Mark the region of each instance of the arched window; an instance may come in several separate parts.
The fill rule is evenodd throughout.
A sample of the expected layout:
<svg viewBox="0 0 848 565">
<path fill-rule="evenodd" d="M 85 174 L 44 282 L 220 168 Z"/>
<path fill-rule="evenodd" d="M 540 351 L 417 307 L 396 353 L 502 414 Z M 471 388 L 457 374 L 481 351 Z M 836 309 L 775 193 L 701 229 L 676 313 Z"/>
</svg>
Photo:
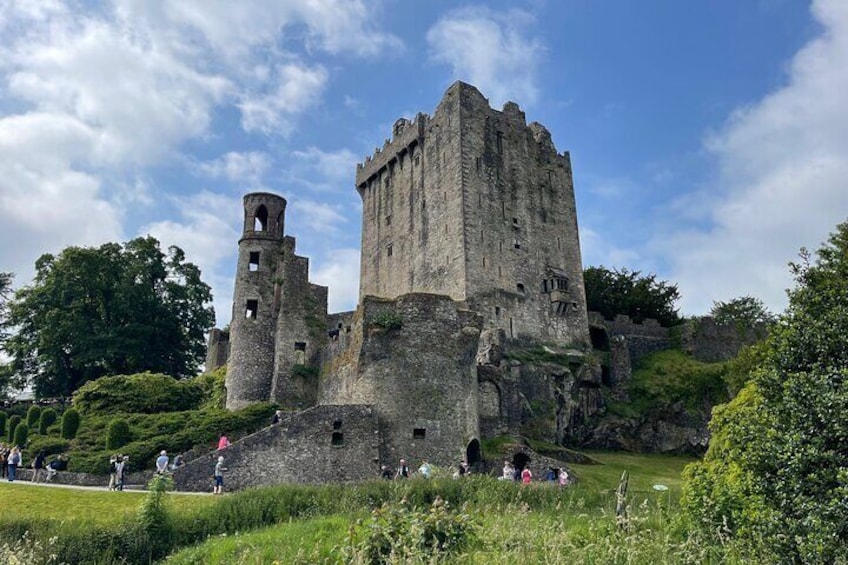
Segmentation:
<svg viewBox="0 0 848 565">
<path fill-rule="evenodd" d="M 254 231 L 261 232 L 266 231 L 268 223 L 268 211 L 264 205 L 260 205 L 257 209 L 254 216 Z"/>
</svg>

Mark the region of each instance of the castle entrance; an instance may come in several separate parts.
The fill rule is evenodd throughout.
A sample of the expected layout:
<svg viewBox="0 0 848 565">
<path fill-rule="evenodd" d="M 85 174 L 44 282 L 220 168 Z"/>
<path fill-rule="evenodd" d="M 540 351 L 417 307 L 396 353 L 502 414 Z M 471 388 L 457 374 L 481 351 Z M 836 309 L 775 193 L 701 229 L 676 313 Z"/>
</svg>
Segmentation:
<svg viewBox="0 0 848 565">
<path fill-rule="evenodd" d="M 527 464 L 531 462 L 531 458 L 527 454 L 520 452 L 514 454 L 512 462 L 514 467 L 520 471 L 524 469 L 527 465 Z"/>
<path fill-rule="evenodd" d="M 470 467 L 482 461 L 481 452 L 481 447 L 479 442 L 477 439 L 473 439 L 468 445 L 466 449 L 466 461 Z"/>
</svg>

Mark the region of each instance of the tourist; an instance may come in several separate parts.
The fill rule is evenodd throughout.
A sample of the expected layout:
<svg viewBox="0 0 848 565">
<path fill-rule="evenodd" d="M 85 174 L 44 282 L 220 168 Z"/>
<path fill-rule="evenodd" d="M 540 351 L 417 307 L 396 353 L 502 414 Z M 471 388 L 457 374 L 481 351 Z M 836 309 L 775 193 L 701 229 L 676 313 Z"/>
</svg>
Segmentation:
<svg viewBox="0 0 848 565">
<path fill-rule="evenodd" d="M 431 475 L 431 469 L 429 464 L 425 458 L 422 463 L 418 470 L 418 472 L 422 478 L 426 479 L 430 479 Z"/>
<path fill-rule="evenodd" d="M 564 467 L 560 469 L 558 480 L 560 487 L 564 487 L 568 485 L 569 479 L 569 475 Z"/>
<path fill-rule="evenodd" d="M 224 456 L 219 456 L 216 464 L 214 468 L 214 474 L 215 484 L 213 488 L 213 494 L 222 494 L 223 490 L 223 472 L 228 471 L 224 466 Z"/>
<path fill-rule="evenodd" d="M 558 470 L 552 467 L 550 467 L 547 472 L 546 475 L 546 481 L 553 482 L 557 481 L 558 475 Z"/>
<path fill-rule="evenodd" d="M 380 477 L 385 480 L 392 480 L 394 475 L 393 474 L 390 468 L 386 465 L 381 465 L 381 468 Z"/>
<path fill-rule="evenodd" d="M 219 438 L 217 446 L 217 450 L 220 451 L 230 446 L 230 442 L 226 435 L 222 434 L 221 434 L 220 438 Z"/>
<path fill-rule="evenodd" d="M 129 456 L 125 455 L 122 457 L 118 457 L 116 464 L 116 490 L 123 491 L 124 485 L 124 478 L 127 471 Z"/>
<path fill-rule="evenodd" d="M 281 421 L 282 415 L 282 411 L 277 409 L 272 417 L 271 425 L 272 424 L 273 425 L 277 424 Z"/>
<path fill-rule="evenodd" d="M 16 477 L 16 473 L 17 469 L 21 462 L 22 458 L 19 446 L 14 446 L 11 451 L 7 459 L 8 475 L 8 481 L 13 482 Z"/>
<path fill-rule="evenodd" d="M 159 456 L 156 460 L 156 473 L 160 475 L 165 474 L 168 468 L 169 460 L 166 450 L 162 450 Z"/>
<path fill-rule="evenodd" d="M 46 481 L 52 481 L 53 477 L 60 471 L 67 469 L 67 462 L 63 455 L 59 455 L 59 456 L 48 464 L 47 469 L 47 474 Z"/>
<path fill-rule="evenodd" d="M 397 470 L 395 475 L 395 479 L 399 478 L 404 479 L 409 478 L 410 472 L 409 468 L 405 459 L 401 458 L 400 461 L 399 466 Z"/>
<path fill-rule="evenodd" d="M 9 452 L 7 446 L 4 444 L 0 444 L 0 478 L 7 478 L 7 457 Z"/>
<path fill-rule="evenodd" d="M 522 484 L 527 485 L 531 483 L 532 479 L 532 473 L 528 467 L 525 467 L 521 472 L 521 480 Z"/>
<path fill-rule="evenodd" d="M 175 471 L 184 464 L 183 459 L 181 454 L 179 454 L 175 456 L 171 465 L 171 471 Z"/>
<path fill-rule="evenodd" d="M 109 464 L 110 471 L 109 472 L 109 476 L 108 491 L 114 491 L 116 487 L 117 482 L 116 477 L 117 467 L 119 455 L 113 454 L 110 459 Z"/>
<path fill-rule="evenodd" d="M 45 452 L 42 450 L 37 454 L 32 463 L 33 473 L 31 480 L 31 482 L 39 482 L 39 478 L 44 468 L 46 459 Z"/>
<path fill-rule="evenodd" d="M 504 481 L 514 481 L 514 468 L 512 464 L 508 461 L 504 461 L 502 471 L 502 475 L 497 479 Z"/>
</svg>

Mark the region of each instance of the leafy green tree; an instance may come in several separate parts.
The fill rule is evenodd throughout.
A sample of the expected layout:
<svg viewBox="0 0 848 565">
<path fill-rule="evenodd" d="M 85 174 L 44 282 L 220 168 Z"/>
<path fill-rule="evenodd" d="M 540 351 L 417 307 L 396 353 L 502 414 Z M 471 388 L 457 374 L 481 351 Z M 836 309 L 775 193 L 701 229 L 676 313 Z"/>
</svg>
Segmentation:
<svg viewBox="0 0 848 565">
<path fill-rule="evenodd" d="M 199 268 L 185 261 L 183 250 L 170 246 L 167 255 L 162 252 L 156 239 L 144 236 L 123 244 L 111 243 L 95 248 L 69 247 L 56 256 L 47 254 L 37 259 L 35 280 L 31 286 L 18 290 L 10 306 L 10 323 L 18 330 L 4 345 L 13 360 L 14 371 L 32 381 L 37 397 L 70 394 L 85 382 L 110 374 L 129 374 L 147 371 L 162 372 L 179 378 L 194 374 L 205 356 L 205 333 L 214 321 L 210 287 L 201 280 Z"/>
<path fill-rule="evenodd" d="M 14 438 L 14 432 L 16 427 L 21 423 L 22 419 L 19 415 L 14 415 L 9 418 L 8 424 L 7 437 L 8 442 L 13 442 Z"/>
<path fill-rule="evenodd" d="M 4 411 L 0 411 L 0 438 L 6 437 L 6 433 L 7 415 Z"/>
<path fill-rule="evenodd" d="M 710 312 L 710 316 L 714 318 L 717 323 L 725 325 L 733 324 L 744 327 L 748 327 L 763 324 L 769 324 L 775 321 L 775 316 L 766 307 L 760 299 L 750 296 L 745 296 L 732 299 L 726 302 L 720 301 L 714 301 L 713 306 Z"/>
<path fill-rule="evenodd" d="M 80 424 L 80 414 L 76 409 L 70 408 L 63 413 L 61 425 L 61 436 L 65 439 L 74 439 L 79 428 Z"/>
<path fill-rule="evenodd" d="M 29 428 L 25 422 L 20 422 L 15 428 L 12 444 L 19 446 L 23 449 L 26 445 L 28 440 Z"/>
<path fill-rule="evenodd" d="M 48 428 L 52 425 L 57 421 L 57 416 L 56 411 L 52 408 L 47 408 L 41 412 L 41 416 L 39 420 L 38 428 L 39 434 L 44 435 L 48 434 Z"/>
<path fill-rule="evenodd" d="M 848 240 L 848 222 L 844 222 L 818 251 L 815 262 L 806 250 L 802 250 L 801 261 L 790 265 L 797 286 L 789 292 L 789 307 L 774 326 L 764 350 L 753 353 L 749 381 L 731 403 L 715 409 L 711 423 L 712 439 L 704 460 L 687 468 L 683 504 L 694 523 L 707 535 L 727 531 L 766 554 L 765 561 L 816 563 L 848 562 L 848 426 Z"/>
<path fill-rule="evenodd" d="M 27 412 L 26 422 L 29 428 L 34 428 L 40 418 L 42 410 L 40 406 L 31 405 Z"/>
<path fill-rule="evenodd" d="M 639 323 L 648 318 L 653 318 L 666 327 L 680 323 L 678 312 L 674 305 L 680 297 L 677 285 L 658 280 L 654 273 L 643 277 L 640 271 L 629 271 L 625 269 L 609 269 L 602 266 L 584 269 L 584 281 L 588 310 L 601 313 L 605 319 L 613 319 L 616 315 L 623 314 L 630 316 L 633 321 Z"/>
</svg>

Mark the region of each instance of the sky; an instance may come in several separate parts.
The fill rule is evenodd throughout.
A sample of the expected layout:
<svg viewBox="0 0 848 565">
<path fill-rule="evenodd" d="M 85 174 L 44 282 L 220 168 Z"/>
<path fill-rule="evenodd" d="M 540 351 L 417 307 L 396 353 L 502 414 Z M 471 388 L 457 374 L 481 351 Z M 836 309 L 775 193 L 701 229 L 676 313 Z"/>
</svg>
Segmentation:
<svg viewBox="0 0 848 565">
<path fill-rule="evenodd" d="M 683 315 L 706 315 L 714 302 L 751 294 L 779 313 L 792 282 L 787 266 L 803 246 L 815 250 L 848 214 L 848 2 L 841 0 L 643 0 L 533 0 L 458 2 L 443 0 L 105 0 L 0 0 L 0 271 L 16 272 L 15 286 L 30 284 L 36 258 L 74 244 L 89 246 L 151 234 L 165 246 L 179 245 L 212 287 L 219 326 L 229 322 L 244 193 L 272 191 L 288 199 L 286 231 L 297 239 L 297 253 L 310 257 L 311 281 L 329 286 L 331 312 L 354 309 L 358 292 L 361 201 L 354 187 L 355 166 L 386 139 L 396 118 L 432 112 L 448 86 L 457 79 L 476 85 L 496 109 L 510 99 L 550 130 L 558 150 L 571 153 L 584 264 L 649 272 L 680 287 Z"/>
</svg>

